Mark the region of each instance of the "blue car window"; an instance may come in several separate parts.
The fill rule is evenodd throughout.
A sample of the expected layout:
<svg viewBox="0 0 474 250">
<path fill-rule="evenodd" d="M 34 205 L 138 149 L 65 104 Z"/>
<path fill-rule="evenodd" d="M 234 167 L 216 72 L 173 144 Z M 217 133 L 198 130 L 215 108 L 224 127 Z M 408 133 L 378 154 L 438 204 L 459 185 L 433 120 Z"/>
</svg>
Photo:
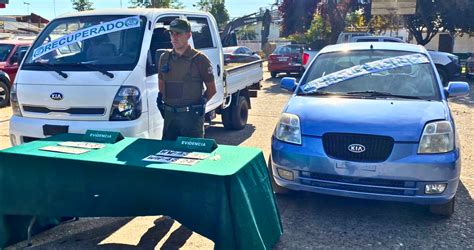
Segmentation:
<svg viewBox="0 0 474 250">
<path fill-rule="evenodd" d="M 354 51 L 350 53 L 333 53 L 323 54 L 318 57 L 310 68 L 306 78 L 301 81 L 301 86 L 299 91 L 304 94 L 308 94 L 318 92 L 329 92 L 343 95 L 352 92 L 377 91 L 396 95 L 400 95 L 430 99 L 439 98 L 439 93 L 433 71 L 427 57 L 417 53 L 388 51 Z"/>
</svg>

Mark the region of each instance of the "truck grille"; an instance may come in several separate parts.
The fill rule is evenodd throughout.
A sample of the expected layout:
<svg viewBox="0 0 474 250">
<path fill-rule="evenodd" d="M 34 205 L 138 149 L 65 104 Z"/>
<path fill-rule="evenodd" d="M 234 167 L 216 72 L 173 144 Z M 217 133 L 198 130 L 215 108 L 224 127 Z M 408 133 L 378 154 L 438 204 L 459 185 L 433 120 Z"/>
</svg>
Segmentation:
<svg viewBox="0 0 474 250">
<path fill-rule="evenodd" d="M 23 105 L 23 110 L 27 112 L 40 113 L 44 114 L 56 112 L 61 113 L 66 113 L 74 115 L 104 115 L 105 113 L 105 108 L 78 108 L 58 109 L 52 109 L 45 107 L 35 106 Z"/>
<path fill-rule="evenodd" d="M 392 151 L 394 144 L 393 138 L 385 136 L 368 135 L 358 134 L 334 133 L 327 133 L 323 135 L 323 145 L 325 152 L 329 157 L 341 160 L 360 162 L 382 162 L 387 159 Z M 351 152 L 348 148 L 352 145 L 362 145 L 365 150 L 361 152 Z"/>
</svg>

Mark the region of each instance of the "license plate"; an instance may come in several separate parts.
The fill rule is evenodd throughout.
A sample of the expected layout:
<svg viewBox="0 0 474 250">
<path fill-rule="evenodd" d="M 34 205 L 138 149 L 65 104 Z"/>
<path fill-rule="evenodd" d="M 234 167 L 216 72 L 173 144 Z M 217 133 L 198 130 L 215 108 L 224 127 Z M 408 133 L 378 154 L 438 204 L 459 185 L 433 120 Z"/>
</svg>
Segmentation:
<svg viewBox="0 0 474 250">
<path fill-rule="evenodd" d="M 69 126 L 55 125 L 51 125 L 45 124 L 47 125 L 43 125 L 43 134 L 46 136 L 50 136 L 64 133 L 68 133 L 68 130 Z"/>
<path fill-rule="evenodd" d="M 282 57 L 284 58 L 278 58 L 278 61 L 283 62 L 283 61 L 287 61 L 288 58 Z"/>
</svg>

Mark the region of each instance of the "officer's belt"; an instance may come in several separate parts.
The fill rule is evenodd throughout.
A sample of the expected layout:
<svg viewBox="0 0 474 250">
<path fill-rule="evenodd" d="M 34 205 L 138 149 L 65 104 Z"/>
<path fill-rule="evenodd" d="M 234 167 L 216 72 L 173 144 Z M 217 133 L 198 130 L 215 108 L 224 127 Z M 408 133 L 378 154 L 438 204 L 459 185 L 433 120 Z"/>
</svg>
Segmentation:
<svg viewBox="0 0 474 250">
<path fill-rule="evenodd" d="M 201 107 L 204 105 L 193 105 L 181 107 L 173 107 L 166 104 L 165 103 L 164 108 L 167 111 L 178 113 L 182 113 L 185 112 L 195 111 L 195 109 L 203 108 Z"/>
</svg>

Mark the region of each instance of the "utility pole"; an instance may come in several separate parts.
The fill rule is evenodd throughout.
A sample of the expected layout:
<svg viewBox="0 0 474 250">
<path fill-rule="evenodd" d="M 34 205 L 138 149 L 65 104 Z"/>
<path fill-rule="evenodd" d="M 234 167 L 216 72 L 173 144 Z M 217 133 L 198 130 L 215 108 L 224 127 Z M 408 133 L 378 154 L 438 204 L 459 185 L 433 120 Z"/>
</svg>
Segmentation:
<svg viewBox="0 0 474 250">
<path fill-rule="evenodd" d="M 30 28 L 31 18 L 31 12 L 30 14 L 29 9 L 30 3 L 28 2 L 23 2 L 23 5 L 24 3 L 27 7 L 27 12 L 29 16 L 28 21 L 28 28 Z"/>
</svg>

